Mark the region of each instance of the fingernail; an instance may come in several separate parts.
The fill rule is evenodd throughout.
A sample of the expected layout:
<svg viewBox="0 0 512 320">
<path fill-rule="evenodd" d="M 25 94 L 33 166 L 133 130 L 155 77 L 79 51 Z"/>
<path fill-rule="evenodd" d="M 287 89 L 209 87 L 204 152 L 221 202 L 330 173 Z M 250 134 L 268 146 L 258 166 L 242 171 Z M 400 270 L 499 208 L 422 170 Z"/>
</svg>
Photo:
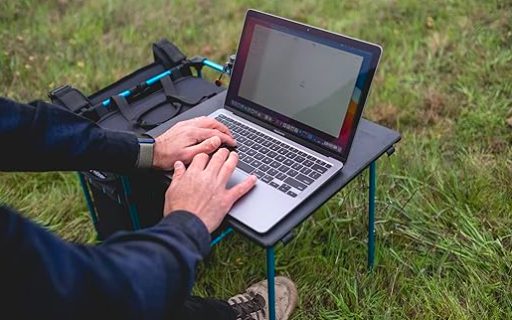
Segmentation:
<svg viewBox="0 0 512 320">
<path fill-rule="evenodd" d="M 177 169 L 181 167 L 182 167 L 183 163 L 180 161 L 176 161 L 174 164 L 174 168 Z"/>
</svg>

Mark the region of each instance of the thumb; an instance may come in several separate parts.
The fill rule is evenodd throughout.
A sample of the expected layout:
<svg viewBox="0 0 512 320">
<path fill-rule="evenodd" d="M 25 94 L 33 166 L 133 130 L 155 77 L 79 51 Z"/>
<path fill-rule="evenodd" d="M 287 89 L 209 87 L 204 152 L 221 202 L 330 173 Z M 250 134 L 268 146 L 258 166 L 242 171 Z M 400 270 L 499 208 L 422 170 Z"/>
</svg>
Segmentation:
<svg viewBox="0 0 512 320">
<path fill-rule="evenodd" d="M 185 168 L 184 164 L 180 161 L 176 161 L 174 165 L 174 171 L 173 175 L 172 180 L 175 181 L 179 180 L 184 174 L 185 172 Z"/>
</svg>

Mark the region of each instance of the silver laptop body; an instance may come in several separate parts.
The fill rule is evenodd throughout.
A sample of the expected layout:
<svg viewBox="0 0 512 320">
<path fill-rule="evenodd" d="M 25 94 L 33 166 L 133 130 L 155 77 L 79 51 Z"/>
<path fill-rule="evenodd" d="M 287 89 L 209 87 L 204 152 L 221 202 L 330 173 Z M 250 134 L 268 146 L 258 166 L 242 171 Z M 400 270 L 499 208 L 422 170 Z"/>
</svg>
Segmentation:
<svg viewBox="0 0 512 320">
<path fill-rule="evenodd" d="M 266 233 L 296 207 L 341 170 L 347 157 L 382 49 L 375 45 L 253 10 L 248 10 L 224 107 L 209 115 L 227 125 L 235 137 L 240 158 L 239 165 L 229 182 L 228 188 L 240 182 L 250 174 L 256 174 L 259 179 L 255 187 L 234 205 L 228 215 L 259 233 Z"/>
</svg>

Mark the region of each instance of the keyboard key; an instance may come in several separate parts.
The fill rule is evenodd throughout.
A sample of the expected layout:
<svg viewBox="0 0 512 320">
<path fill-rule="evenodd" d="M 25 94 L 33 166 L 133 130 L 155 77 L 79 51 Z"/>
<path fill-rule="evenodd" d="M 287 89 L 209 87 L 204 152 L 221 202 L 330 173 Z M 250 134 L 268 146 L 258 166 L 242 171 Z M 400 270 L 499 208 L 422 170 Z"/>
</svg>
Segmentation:
<svg viewBox="0 0 512 320">
<path fill-rule="evenodd" d="M 247 164 L 252 164 L 250 163 L 254 160 L 253 158 L 248 156 L 249 157 L 244 158 L 243 161 L 244 162 Z"/>
<path fill-rule="evenodd" d="M 291 188 L 290 186 L 286 184 L 282 184 L 278 189 L 281 191 L 285 192 L 285 193 Z"/>
<path fill-rule="evenodd" d="M 270 159 L 272 158 L 266 157 L 262 159 L 262 162 L 268 165 L 269 164 L 274 160 Z"/>
<path fill-rule="evenodd" d="M 290 159 L 285 159 L 283 163 L 288 166 L 290 166 L 294 164 L 294 161 Z"/>
<path fill-rule="evenodd" d="M 258 150 L 262 148 L 263 147 L 259 144 L 255 143 L 252 147 L 254 150 Z"/>
<path fill-rule="evenodd" d="M 273 151 L 269 151 L 267 155 L 269 157 L 274 158 L 278 155 L 277 153 Z"/>
<path fill-rule="evenodd" d="M 251 163 L 251 165 L 257 168 L 258 167 L 262 164 L 261 162 L 255 159 L 255 161 L 254 159 Z"/>
<path fill-rule="evenodd" d="M 300 156 L 297 156 L 294 158 L 296 162 L 301 163 L 305 160 L 305 158 Z"/>
<path fill-rule="evenodd" d="M 270 149 L 276 151 L 277 151 L 281 148 L 276 144 L 274 144 L 270 146 Z"/>
<path fill-rule="evenodd" d="M 255 170 L 252 174 L 256 175 L 259 179 L 265 176 L 265 173 L 259 170 Z"/>
<path fill-rule="evenodd" d="M 280 185 L 276 183 L 271 181 L 269 184 L 271 186 L 275 188 L 278 188 L 279 186 Z"/>
<path fill-rule="evenodd" d="M 272 142 L 268 140 L 266 140 L 262 142 L 262 146 L 263 145 L 266 147 L 270 147 L 272 144 Z"/>
<path fill-rule="evenodd" d="M 313 160 L 316 158 L 311 155 L 307 155 L 306 159 L 307 158 L 309 160 Z"/>
<path fill-rule="evenodd" d="M 297 195 L 297 194 L 291 191 L 289 191 L 288 190 L 287 195 L 293 196 L 291 197 L 296 197 Z"/>
<path fill-rule="evenodd" d="M 287 176 L 288 175 L 292 177 L 295 177 L 298 173 L 298 172 L 292 169 L 291 169 L 287 172 Z"/>
<path fill-rule="evenodd" d="M 269 176 L 270 175 L 265 175 L 262 179 L 261 177 L 261 181 L 266 182 L 264 183 L 268 183 L 272 181 L 273 177 Z"/>
<path fill-rule="evenodd" d="M 304 166 L 309 167 L 313 166 L 314 164 L 315 163 L 309 160 L 305 160 L 303 163 Z"/>
<path fill-rule="evenodd" d="M 310 168 L 320 173 L 325 173 L 327 170 L 328 169 L 324 167 L 317 164 L 315 164 Z"/>
<path fill-rule="evenodd" d="M 259 151 L 264 154 L 267 154 L 270 150 L 268 148 L 264 147 L 262 147 Z"/>
<path fill-rule="evenodd" d="M 259 166 L 259 170 L 264 171 L 262 172 L 267 172 L 270 168 L 268 165 L 262 164 L 263 165 Z"/>
<path fill-rule="evenodd" d="M 301 170 L 303 167 L 301 164 L 295 163 L 292 165 L 292 169 L 297 170 Z"/>
<path fill-rule="evenodd" d="M 247 154 L 250 156 L 255 156 L 257 153 L 258 152 L 252 149 L 248 149 L 250 150 L 247 150 Z"/>
<path fill-rule="evenodd" d="M 241 145 L 237 147 L 239 152 L 242 153 L 243 153 L 247 152 L 249 148 L 248 147 L 244 145 Z"/>
<path fill-rule="evenodd" d="M 310 177 L 316 180 L 317 179 L 321 176 L 321 174 L 315 171 L 313 171 L 309 174 L 309 178 Z"/>
<path fill-rule="evenodd" d="M 332 166 L 331 165 L 326 163 L 325 166 L 327 168 L 331 168 Z"/>
<path fill-rule="evenodd" d="M 314 180 L 302 174 L 299 174 L 294 178 L 300 182 L 305 183 L 303 184 L 309 185 L 313 183 L 314 181 Z"/>
<path fill-rule="evenodd" d="M 256 137 L 256 134 L 252 133 L 250 134 L 249 134 L 248 138 L 252 140 L 256 139 L 257 135 Z"/>
<path fill-rule="evenodd" d="M 251 173 L 254 171 L 254 167 L 251 166 L 243 162 L 239 161 L 237 165 L 237 167 L 245 172 L 250 174 Z"/>
<path fill-rule="evenodd" d="M 273 168 L 279 168 L 281 165 L 279 162 L 275 161 L 274 161 L 269 165 Z"/>
<path fill-rule="evenodd" d="M 279 148 L 281 149 L 277 150 L 278 153 L 282 155 L 285 155 L 288 151 L 284 148 Z"/>
<path fill-rule="evenodd" d="M 252 146 L 254 143 L 255 142 L 251 140 L 247 140 L 244 144 L 247 146 Z"/>
<path fill-rule="evenodd" d="M 258 160 L 262 160 L 265 156 L 262 154 L 260 153 L 258 153 L 253 157 Z"/>
<path fill-rule="evenodd" d="M 307 185 L 296 180 L 292 178 L 289 177 L 285 179 L 284 182 L 297 189 L 301 191 L 305 190 L 307 186 Z"/>
<path fill-rule="evenodd" d="M 284 173 L 289 170 L 289 167 L 285 166 L 286 165 L 282 165 L 277 169 L 280 171 Z"/>
<path fill-rule="evenodd" d="M 295 153 L 290 151 L 290 152 L 287 153 L 286 156 L 287 157 L 291 159 L 293 159 L 297 156 L 296 155 Z"/>
<path fill-rule="evenodd" d="M 298 151 L 298 154 L 303 157 L 306 157 L 307 155 L 307 154 L 301 151 Z"/>
<path fill-rule="evenodd" d="M 285 159 L 285 157 L 281 155 L 277 155 L 275 158 L 275 160 L 279 162 L 283 162 Z"/>
<path fill-rule="evenodd" d="M 260 143 L 261 143 L 265 140 L 261 137 L 257 137 L 255 140 L 255 142 Z"/>
<path fill-rule="evenodd" d="M 285 174 L 281 172 L 279 172 L 275 177 L 280 180 L 284 181 L 287 177 L 286 174 Z"/>
<path fill-rule="evenodd" d="M 304 174 L 309 174 L 312 170 L 308 168 L 305 167 L 301 169 L 300 172 Z"/>
<path fill-rule="evenodd" d="M 277 176 L 275 175 L 279 173 L 279 171 L 278 170 L 271 168 L 267 171 L 267 174 L 273 176 Z"/>
</svg>

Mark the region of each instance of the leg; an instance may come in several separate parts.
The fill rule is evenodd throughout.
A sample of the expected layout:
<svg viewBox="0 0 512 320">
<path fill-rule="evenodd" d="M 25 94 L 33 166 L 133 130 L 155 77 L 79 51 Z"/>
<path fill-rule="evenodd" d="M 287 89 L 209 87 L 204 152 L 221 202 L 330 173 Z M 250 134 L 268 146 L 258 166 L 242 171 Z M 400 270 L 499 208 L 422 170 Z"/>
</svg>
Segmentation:
<svg viewBox="0 0 512 320">
<path fill-rule="evenodd" d="M 375 202 L 376 180 L 376 165 L 375 161 L 370 164 L 369 171 L 369 212 L 368 235 L 368 269 L 372 270 L 374 265 L 375 243 Z"/>
<path fill-rule="evenodd" d="M 269 246 L 266 250 L 267 258 L 267 270 L 268 292 L 269 316 L 269 320 L 275 320 L 275 267 L 275 263 L 274 248 Z"/>
</svg>

